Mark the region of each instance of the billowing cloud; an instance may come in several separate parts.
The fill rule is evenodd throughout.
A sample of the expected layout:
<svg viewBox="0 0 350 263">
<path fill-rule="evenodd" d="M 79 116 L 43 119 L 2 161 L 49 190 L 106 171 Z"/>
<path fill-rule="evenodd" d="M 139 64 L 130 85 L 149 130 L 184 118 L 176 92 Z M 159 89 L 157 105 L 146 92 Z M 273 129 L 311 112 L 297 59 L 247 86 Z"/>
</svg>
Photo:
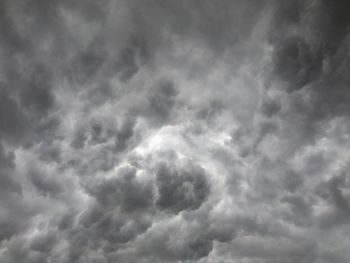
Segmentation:
<svg viewBox="0 0 350 263">
<path fill-rule="evenodd" d="M 304 1 L 182 0 L 129 0 L 77 1 L 35 0 L 15 1 L 3 0 L 0 6 L 0 262 L 13 263 L 112 263 L 190 262 L 207 263 L 300 263 L 304 262 L 337 263 L 347 262 L 350 224 L 349 136 L 350 130 L 349 54 L 350 6 L 347 1 L 309 0 Z"/>
<path fill-rule="evenodd" d="M 160 208 L 177 213 L 183 210 L 191 210 L 199 208 L 206 199 L 209 193 L 210 189 L 205 177 L 204 170 L 200 167 L 190 167 L 186 169 L 178 171 L 176 168 L 170 167 L 165 164 L 160 164 L 160 165 L 156 173 L 156 182 L 158 190 L 158 196 L 156 203 Z"/>
</svg>

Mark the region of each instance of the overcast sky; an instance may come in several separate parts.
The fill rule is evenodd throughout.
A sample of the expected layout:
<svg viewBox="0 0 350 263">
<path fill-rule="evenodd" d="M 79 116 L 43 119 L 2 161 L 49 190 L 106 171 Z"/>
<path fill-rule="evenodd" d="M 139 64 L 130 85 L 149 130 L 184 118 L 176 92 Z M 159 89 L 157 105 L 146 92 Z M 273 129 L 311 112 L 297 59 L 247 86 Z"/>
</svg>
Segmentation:
<svg viewBox="0 0 350 263">
<path fill-rule="evenodd" d="M 0 0 L 0 263 L 162 263 L 166 262 L 203 263 L 348 263 L 350 256 L 350 31 L 350 3 L 346 0 L 65 0 Z"/>
</svg>

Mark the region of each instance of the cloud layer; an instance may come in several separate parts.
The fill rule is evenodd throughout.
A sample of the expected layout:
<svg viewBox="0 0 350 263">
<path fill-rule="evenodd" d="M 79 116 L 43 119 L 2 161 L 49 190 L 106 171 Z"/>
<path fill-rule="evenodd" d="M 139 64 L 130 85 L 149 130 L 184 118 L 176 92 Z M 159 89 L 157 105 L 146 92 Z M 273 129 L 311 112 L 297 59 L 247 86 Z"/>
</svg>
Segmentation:
<svg viewBox="0 0 350 263">
<path fill-rule="evenodd" d="M 58 1 L 32 0 L 18 1 L 2 0 L 0 7 L 0 262 L 13 263 L 137 263 L 178 262 L 219 263 L 346 263 L 349 257 L 350 235 L 350 180 L 348 174 L 350 137 L 349 46 L 350 5 L 348 1 L 309 0 L 305 1 L 183 0 L 101 0 Z"/>
</svg>

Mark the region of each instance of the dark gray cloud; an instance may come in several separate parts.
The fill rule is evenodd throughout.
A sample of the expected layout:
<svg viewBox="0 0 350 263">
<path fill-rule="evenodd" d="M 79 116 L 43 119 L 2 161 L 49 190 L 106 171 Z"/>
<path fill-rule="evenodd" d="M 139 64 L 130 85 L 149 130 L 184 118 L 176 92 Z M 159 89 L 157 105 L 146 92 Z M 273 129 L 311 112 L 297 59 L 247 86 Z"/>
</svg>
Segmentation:
<svg viewBox="0 0 350 263">
<path fill-rule="evenodd" d="M 94 186 L 92 190 L 92 195 L 96 197 L 99 202 L 103 205 L 108 206 L 114 206 L 116 207 L 120 205 L 122 209 L 131 212 L 135 210 L 146 208 L 153 204 L 153 194 L 152 187 L 147 183 L 138 182 L 135 174 L 137 169 L 131 168 L 126 168 L 125 170 L 123 169 L 117 177 L 112 179 L 108 179 L 101 183 L 101 185 Z"/>
<path fill-rule="evenodd" d="M 11 96 L 2 90 L 1 99 L 0 120 L 1 118 L 1 137 L 9 143 L 15 143 L 22 140 L 26 134 L 26 130 L 30 128 L 29 122 L 26 116 L 20 109 L 18 105 L 14 99 L 10 97 Z"/>
<path fill-rule="evenodd" d="M 165 164 L 160 164 L 156 174 L 156 182 L 158 190 L 158 197 L 155 203 L 162 209 L 168 210 L 174 213 L 177 213 L 184 210 L 191 210 L 199 208 L 209 195 L 210 187 L 207 181 L 204 169 L 200 167 L 185 167 L 178 170 L 176 167 L 172 167 Z"/>
<path fill-rule="evenodd" d="M 107 0 L 61 1 L 51 0 L 15 1 L 3 0 L 0 6 L 0 262 L 108 263 L 113 262 L 255 263 L 290 262 L 342 263 L 348 260 L 350 214 L 349 151 L 349 56 L 350 4 L 344 0 L 233 1 Z"/>
<path fill-rule="evenodd" d="M 347 11 L 350 5 L 345 1 L 340 1 L 334 4 L 329 1 L 307 1 L 303 3 L 296 1 L 286 1 L 278 11 L 275 18 L 276 22 L 272 39 L 272 43 L 276 46 L 274 53 L 275 61 L 275 72 L 276 76 L 284 81 L 291 91 L 303 89 L 311 93 L 313 106 L 307 114 L 314 120 L 336 114 L 337 115 L 349 113 L 346 104 L 348 96 L 348 92 L 346 87 L 349 80 L 344 71 L 348 60 L 346 53 L 348 40 L 347 31 L 350 23 Z"/>
</svg>

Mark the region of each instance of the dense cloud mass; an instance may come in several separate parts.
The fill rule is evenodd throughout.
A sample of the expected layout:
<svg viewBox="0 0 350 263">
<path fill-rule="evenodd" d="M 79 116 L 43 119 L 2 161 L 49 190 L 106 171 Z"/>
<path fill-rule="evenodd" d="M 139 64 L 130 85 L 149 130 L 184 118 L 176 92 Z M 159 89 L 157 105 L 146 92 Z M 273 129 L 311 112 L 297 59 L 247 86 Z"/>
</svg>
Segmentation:
<svg viewBox="0 0 350 263">
<path fill-rule="evenodd" d="M 0 6 L 0 263 L 159 263 L 164 262 L 233 263 L 346 263 L 350 257 L 350 87 L 350 2 L 345 0 L 118 0 L 1 0 Z"/>
</svg>

